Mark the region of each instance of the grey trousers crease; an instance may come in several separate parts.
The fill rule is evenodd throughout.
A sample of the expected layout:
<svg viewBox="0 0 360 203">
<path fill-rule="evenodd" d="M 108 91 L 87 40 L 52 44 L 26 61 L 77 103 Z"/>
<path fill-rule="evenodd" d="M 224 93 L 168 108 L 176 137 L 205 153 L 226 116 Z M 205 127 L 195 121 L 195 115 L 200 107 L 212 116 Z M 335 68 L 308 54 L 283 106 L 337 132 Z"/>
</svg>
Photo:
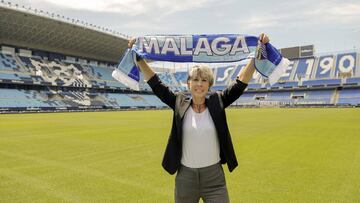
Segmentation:
<svg viewBox="0 0 360 203">
<path fill-rule="evenodd" d="M 214 165 L 202 168 L 189 168 L 185 166 L 181 166 L 176 176 L 175 181 L 175 203 L 198 203 L 201 197 L 205 203 L 228 203 L 229 201 L 228 193 L 226 185 L 225 177 L 223 169 L 220 163 Z"/>
</svg>

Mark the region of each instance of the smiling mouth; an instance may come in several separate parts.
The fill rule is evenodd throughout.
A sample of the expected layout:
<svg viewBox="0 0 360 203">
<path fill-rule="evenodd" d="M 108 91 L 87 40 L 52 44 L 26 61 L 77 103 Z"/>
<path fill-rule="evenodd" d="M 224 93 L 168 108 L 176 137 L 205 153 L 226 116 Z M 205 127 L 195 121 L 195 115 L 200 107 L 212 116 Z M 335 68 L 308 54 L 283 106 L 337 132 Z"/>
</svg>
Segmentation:
<svg viewBox="0 0 360 203">
<path fill-rule="evenodd" d="M 205 93 L 202 91 L 195 91 L 194 94 L 200 95 L 204 95 Z"/>
</svg>

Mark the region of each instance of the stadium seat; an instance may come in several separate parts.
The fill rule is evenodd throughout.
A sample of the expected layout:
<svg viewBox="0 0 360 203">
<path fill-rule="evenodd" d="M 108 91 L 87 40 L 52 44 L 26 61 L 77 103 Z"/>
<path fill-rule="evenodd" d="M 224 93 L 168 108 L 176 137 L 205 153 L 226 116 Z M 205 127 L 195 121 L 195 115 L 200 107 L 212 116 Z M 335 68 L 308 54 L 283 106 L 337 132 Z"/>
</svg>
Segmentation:
<svg viewBox="0 0 360 203">
<path fill-rule="evenodd" d="M 309 80 L 303 81 L 302 85 L 305 86 L 314 87 L 325 86 L 323 87 L 328 86 L 340 86 L 341 84 L 341 79 L 322 79 L 318 80 Z"/>
<path fill-rule="evenodd" d="M 342 89 L 339 93 L 339 97 L 337 103 L 339 105 L 360 105 L 360 90 L 359 88 L 357 89 Z"/>
</svg>

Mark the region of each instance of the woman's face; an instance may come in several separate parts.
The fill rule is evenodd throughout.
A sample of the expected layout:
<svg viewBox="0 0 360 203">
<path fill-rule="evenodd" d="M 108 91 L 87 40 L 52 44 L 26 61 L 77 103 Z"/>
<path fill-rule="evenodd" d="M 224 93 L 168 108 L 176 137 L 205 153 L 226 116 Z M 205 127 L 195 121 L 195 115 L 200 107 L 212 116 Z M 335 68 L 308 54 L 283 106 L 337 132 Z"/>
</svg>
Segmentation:
<svg viewBox="0 0 360 203">
<path fill-rule="evenodd" d="M 209 88 L 209 81 L 205 78 L 197 77 L 193 77 L 195 78 L 191 78 L 188 82 L 188 86 L 189 90 L 191 93 L 193 97 L 195 97 L 200 98 L 205 97 L 208 92 Z"/>
</svg>

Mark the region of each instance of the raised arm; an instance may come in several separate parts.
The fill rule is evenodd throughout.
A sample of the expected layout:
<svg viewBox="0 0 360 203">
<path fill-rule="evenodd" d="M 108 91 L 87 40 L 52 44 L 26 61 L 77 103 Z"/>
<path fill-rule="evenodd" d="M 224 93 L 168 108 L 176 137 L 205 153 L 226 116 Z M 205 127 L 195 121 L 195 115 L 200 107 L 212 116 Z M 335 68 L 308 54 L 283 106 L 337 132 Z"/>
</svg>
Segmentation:
<svg viewBox="0 0 360 203">
<path fill-rule="evenodd" d="M 154 93 L 159 99 L 170 107 L 170 108 L 175 109 L 175 105 L 176 97 L 174 93 L 163 83 L 162 82 L 153 70 L 144 59 L 139 59 L 137 62 L 138 66 L 140 70 L 143 74 L 144 75 L 144 79 L 149 85 L 152 89 Z M 134 43 L 136 39 L 134 38 L 129 41 L 128 46 L 130 49 Z"/>
<path fill-rule="evenodd" d="M 254 72 L 255 72 L 255 59 L 251 59 L 247 64 L 239 73 L 237 77 L 236 81 L 232 82 L 230 86 L 220 93 L 223 103 L 225 109 L 228 106 L 241 96 L 247 86 L 248 83 L 252 77 Z M 262 33 L 259 38 L 260 43 L 261 43 L 265 44 L 269 42 L 269 38 L 266 34 Z"/>
<path fill-rule="evenodd" d="M 155 73 L 150 67 L 144 59 L 139 59 L 137 63 L 139 68 L 140 68 L 140 70 L 143 74 L 144 75 L 144 79 L 147 81 L 152 77 L 156 74 Z M 128 47 L 131 48 L 135 42 L 136 40 L 137 39 L 133 38 L 128 42 Z"/>
<path fill-rule="evenodd" d="M 255 67 L 254 62 L 255 64 L 255 60 L 253 57 L 247 64 L 239 73 L 237 79 L 241 81 L 242 82 L 247 84 L 250 80 L 253 75 L 253 74 L 255 71 Z M 266 34 L 262 33 L 259 37 L 260 43 L 265 44 L 269 42 L 269 38 Z"/>
</svg>

